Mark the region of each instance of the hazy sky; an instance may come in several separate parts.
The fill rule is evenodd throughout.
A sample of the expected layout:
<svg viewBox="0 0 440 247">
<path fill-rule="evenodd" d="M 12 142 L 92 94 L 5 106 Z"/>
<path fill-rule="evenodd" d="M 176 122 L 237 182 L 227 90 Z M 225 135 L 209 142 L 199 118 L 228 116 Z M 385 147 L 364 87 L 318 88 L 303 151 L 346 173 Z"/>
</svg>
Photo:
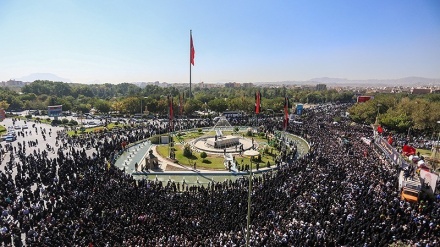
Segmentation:
<svg viewBox="0 0 440 247">
<path fill-rule="evenodd" d="M 376 1 L 350 0 L 301 1 L 297 0 L 228 0 L 216 1 L 164 0 L 156 1 L 138 0 L 0 0 L 0 81 L 40 72 L 53 74 L 81 83 L 96 81 L 113 83 L 138 81 L 189 82 L 189 30 L 193 29 L 193 37 L 196 53 L 192 76 L 192 82 L 247 82 L 303 80 L 319 77 L 334 77 L 352 79 L 386 79 L 419 76 L 431 78 L 440 78 L 440 0 L 380 0 Z"/>
</svg>

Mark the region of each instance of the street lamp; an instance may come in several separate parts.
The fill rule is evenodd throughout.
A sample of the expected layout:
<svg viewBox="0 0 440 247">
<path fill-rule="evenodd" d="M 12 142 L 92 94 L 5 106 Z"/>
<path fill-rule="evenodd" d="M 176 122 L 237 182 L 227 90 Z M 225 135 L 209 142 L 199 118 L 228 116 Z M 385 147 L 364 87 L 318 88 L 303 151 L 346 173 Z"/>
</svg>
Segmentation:
<svg viewBox="0 0 440 247">
<path fill-rule="evenodd" d="M 147 99 L 149 97 L 145 97 L 141 98 L 141 111 L 140 112 L 142 118 L 143 112 L 143 99 Z"/>
<path fill-rule="evenodd" d="M 247 219 L 247 223 L 246 230 L 247 228 L 246 237 L 246 246 L 250 246 L 250 226 L 251 208 L 251 204 L 252 184 L 252 180 L 253 176 L 252 169 L 252 159 L 253 157 L 258 155 L 259 153 L 258 151 L 254 150 L 247 150 L 242 154 L 248 157 L 250 157 L 250 174 L 249 179 L 248 198 L 248 202 Z"/>
<path fill-rule="evenodd" d="M 438 160 L 438 159 L 440 148 L 440 130 L 439 130 L 436 143 L 435 142 L 434 148 L 435 146 L 434 152 L 435 150 L 435 154 L 434 158 L 436 159 L 437 162 Z M 440 124 L 440 121 L 437 121 L 437 124 Z"/>
<path fill-rule="evenodd" d="M 379 103 L 378 105 L 377 103 L 377 113 L 376 120 L 376 124 L 379 124 L 378 119 L 380 112 L 379 113 L 380 107 L 381 106 L 383 105 Z"/>
</svg>

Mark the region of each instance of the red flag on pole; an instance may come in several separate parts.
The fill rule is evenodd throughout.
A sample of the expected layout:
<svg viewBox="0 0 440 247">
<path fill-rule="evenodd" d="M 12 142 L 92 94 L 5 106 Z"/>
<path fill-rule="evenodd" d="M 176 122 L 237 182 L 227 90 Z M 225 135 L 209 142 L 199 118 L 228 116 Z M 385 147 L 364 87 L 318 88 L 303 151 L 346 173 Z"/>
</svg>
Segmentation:
<svg viewBox="0 0 440 247">
<path fill-rule="evenodd" d="M 383 132 L 383 128 L 379 125 L 377 128 L 377 132 L 380 134 L 384 133 Z"/>
<path fill-rule="evenodd" d="M 289 101 L 287 96 L 285 97 L 284 110 L 284 127 L 283 125 L 284 130 L 286 130 L 288 126 L 289 118 L 289 114 L 288 116 L 289 110 L 288 112 L 289 106 Z"/>
<path fill-rule="evenodd" d="M 402 153 L 406 156 L 415 155 L 416 153 L 416 149 L 413 147 L 406 144 L 402 147 Z"/>
<path fill-rule="evenodd" d="M 172 127 L 173 123 L 173 100 L 172 96 L 168 96 L 169 98 L 169 117 L 170 127 L 170 131 L 173 131 L 173 125 Z"/>
<path fill-rule="evenodd" d="M 393 139 L 391 135 L 389 135 L 388 138 L 388 142 L 391 146 L 392 145 L 394 140 Z"/>
<path fill-rule="evenodd" d="M 195 51 L 192 37 L 192 33 L 190 36 L 190 63 L 194 66 Z"/>
<path fill-rule="evenodd" d="M 260 91 L 257 91 L 255 94 L 255 113 L 258 114 L 261 112 L 261 96 Z"/>
</svg>

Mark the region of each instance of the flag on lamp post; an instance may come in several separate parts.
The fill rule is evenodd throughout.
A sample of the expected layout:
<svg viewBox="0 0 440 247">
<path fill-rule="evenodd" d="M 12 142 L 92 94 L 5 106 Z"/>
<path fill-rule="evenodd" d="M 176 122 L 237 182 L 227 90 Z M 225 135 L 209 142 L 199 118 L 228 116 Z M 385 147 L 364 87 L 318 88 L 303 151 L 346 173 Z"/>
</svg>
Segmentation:
<svg viewBox="0 0 440 247">
<path fill-rule="evenodd" d="M 261 112 L 261 96 L 260 91 L 257 91 L 255 94 L 255 113 L 258 114 Z"/>
<path fill-rule="evenodd" d="M 173 131 L 173 100 L 172 96 L 168 96 L 169 102 L 169 119 L 170 131 Z"/>
<path fill-rule="evenodd" d="M 195 50 L 192 37 L 192 32 L 190 35 L 190 62 L 194 67 L 195 61 L 194 63 L 195 54 Z"/>
<path fill-rule="evenodd" d="M 288 126 L 289 118 L 289 101 L 287 96 L 285 97 L 284 108 L 284 124 L 283 129 L 286 130 Z"/>
</svg>

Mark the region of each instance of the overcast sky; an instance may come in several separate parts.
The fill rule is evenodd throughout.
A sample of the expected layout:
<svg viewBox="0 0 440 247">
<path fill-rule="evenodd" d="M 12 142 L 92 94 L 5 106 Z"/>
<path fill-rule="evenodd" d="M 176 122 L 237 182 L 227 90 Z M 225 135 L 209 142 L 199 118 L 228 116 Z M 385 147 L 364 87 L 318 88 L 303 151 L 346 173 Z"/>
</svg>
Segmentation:
<svg viewBox="0 0 440 247">
<path fill-rule="evenodd" d="M 332 1 L 294 0 L 238 0 L 207 1 L 169 0 L 152 1 L 140 0 L 0 0 L 0 81 L 25 76 L 32 73 L 52 73 L 75 82 L 85 83 L 95 81 L 112 83 L 150 81 L 173 82 L 189 82 L 189 31 L 193 29 L 193 39 L 196 52 L 192 75 L 192 82 L 252 82 L 298 80 L 307 80 L 318 77 L 334 77 L 352 79 L 386 79 L 419 76 L 431 78 L 440 78 L 440 1 L 436 0 L 380 0 L 376 1 L 354 0 Z"/>
</svg>

